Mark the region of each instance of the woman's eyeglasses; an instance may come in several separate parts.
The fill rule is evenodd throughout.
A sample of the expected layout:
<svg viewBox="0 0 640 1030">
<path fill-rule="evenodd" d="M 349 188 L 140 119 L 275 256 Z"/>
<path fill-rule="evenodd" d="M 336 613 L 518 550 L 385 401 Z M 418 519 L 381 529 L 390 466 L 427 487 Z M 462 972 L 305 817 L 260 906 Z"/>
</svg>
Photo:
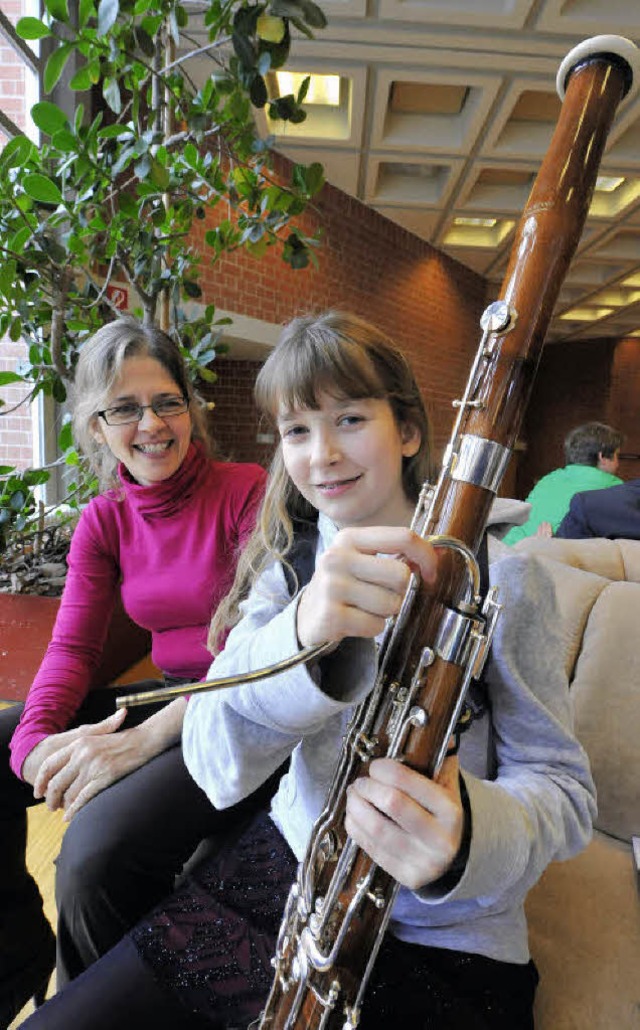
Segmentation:
<svg viewBox="0 0 640 1030">
<path fill-rule="evenodd" d="M 109 426 L 119 426 L 141 421 L 145 410 L 151 409 L 158 418 L 167 418 L 185 413 L 189 406 L 189 399 L 184 396 L 168 396 L 154 399 L 150 405 L 141 405 L 129 402 L 96 412 Z"/>
</svg>

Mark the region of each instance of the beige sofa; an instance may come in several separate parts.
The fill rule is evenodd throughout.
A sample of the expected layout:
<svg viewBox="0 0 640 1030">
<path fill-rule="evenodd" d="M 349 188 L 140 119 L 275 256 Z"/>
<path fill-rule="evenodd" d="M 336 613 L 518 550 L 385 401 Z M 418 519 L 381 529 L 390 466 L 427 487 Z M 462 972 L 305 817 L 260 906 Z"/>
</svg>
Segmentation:
<svg viewBox="0 0 640 1030">
<path fill-rule="evenodd" d="M 598 792 L 598 814 L 594 839 L 584 853 L 567 862 L 553 864 L 530 894 L 527 904 L 532 952 L 542 975 L 536 1006 L 536 1030 L 640 1030 L 640 897 L 630 841 L 632 835 L 640 835 L 640 541 L 572 540 L 529 538 L 518 543 L 515 550 L 541 557 L 556 583 L 566 645 L 566 666 L 570 679 L 577 735 L 588 752 Z"/>
</svg>

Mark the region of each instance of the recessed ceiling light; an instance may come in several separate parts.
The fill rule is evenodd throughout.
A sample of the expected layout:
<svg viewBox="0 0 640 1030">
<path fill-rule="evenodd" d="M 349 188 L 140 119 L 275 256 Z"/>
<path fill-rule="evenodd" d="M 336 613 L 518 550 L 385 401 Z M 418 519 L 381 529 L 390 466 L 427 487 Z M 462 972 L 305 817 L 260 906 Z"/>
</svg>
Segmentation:
<svg viewBox="0 0 640 1030">
<path fill-rule="evenodd" d="M 603 175 L 596 178 L 595 190 L 599 192 L 605 192 L 609 193 L 614 191 L 625 181 L 624 177 L 607 176 Z"/>
<path fill-rule="evenodd" d="M 498 223 L 496 218 L 471 217 L 463 216 L 453 218 L 453 225 L 466 226 L 471 226 L 489 228 L 493 227 Z"/>
<path fill-rule="evenodd" d="M 583 308 L 574 308 L 567 311 L 559 316 L 561 320 L 576 321 L 596 321 L 612 314 L 615 310 L 609 307 L 597 308 L 592 308 L 587 307 Z"/>
<path fill-rule="evenodd" d="M 332 75 L 310 74 L 278 70 L 275 75 L 277 81 L 280 96 L 285 96 L 289 94 L 297 94 L 304 80 L 308 77 L 310 81 L 305 100 L 306 104 L 320 105 L 338 107 L 340 103 L 340 75 Z"/>
</svg>

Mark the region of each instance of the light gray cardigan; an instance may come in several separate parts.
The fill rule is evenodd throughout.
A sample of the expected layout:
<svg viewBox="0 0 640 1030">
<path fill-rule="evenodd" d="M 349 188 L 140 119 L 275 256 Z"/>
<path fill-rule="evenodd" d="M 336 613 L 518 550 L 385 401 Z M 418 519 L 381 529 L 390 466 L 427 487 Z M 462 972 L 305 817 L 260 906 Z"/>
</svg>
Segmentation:
<svg viewBox="0 0 640 1030">
<path fill-rule="evenodd" d="M 491 566 L 491 582 L 499 586 L 503 610 L 486 670 L 491 710 L 462 737 L 460 761 L 471 805 L 472 833 L 468 865 L 455 889 L 444 896 L 428 887 L 416 893 L 401 887 L 389 928 L 404 941 L 477 953 L 499 960 L 524 963 L 529 957 L 523 902 L 526 894 L 550 861 L 568 858 L 583 848 L 590 839 L 596 796 L 585 753 L 572 734 L 567 680 L 563 668 L 553 585 L 541 564 L 534 559 L 508 555 Z M 299 860 L 303 857 L 313 822 L 321 810 L 353 705 L 364 699 L 374 680 L 376 659 L 373 640 L 347 639 L 322 663 L 324 690 L 318 667 L 301 666 L 271 679 L 219 692 L 191 696 L 182 730 L 186 767 L 217 809 L 232 806 L 255 790 L 290 754 L 292 762 L 272 802 L 272 817 Z M 280 564 L 265 571 L 244 604 L 242 621 L 231 631 L 224 650 L 214 663 L 209 675 L 219 677 L 269 665 L 297 652 L 296 599 L 291 600 Z M 336 529 L 322 514 L 319 519 L 318 554 L 330 544 Z M 495 754 L 496 768 L 489 770 L 488 754 Z"/>
</svg>

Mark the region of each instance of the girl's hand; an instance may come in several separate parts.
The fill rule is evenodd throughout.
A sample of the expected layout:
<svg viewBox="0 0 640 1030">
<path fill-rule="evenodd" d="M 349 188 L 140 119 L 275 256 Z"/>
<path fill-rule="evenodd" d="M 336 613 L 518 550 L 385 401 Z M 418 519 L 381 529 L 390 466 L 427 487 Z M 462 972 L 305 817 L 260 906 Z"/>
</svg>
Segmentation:
<svg viewBox="0 0 640 1030">
<path fill-rule="evenodd" d="M 405 527 L 362 527 L 341 530 L 330 547 L 318 559 L 313 577 L 303 592 L 298 605 L 297 630 L 299 641 L 304 647 L 328 641 L 338 641 L 345 637 L 374 637 L 383 631 L 386 619 L 399 611 L 413 569 L 429 582 L 433 582 L 436 572 L 436 557 L 433 548 L 415 533 Z"/>
<path fill-rule="evenodd" d="M 459 764 L 456 755 L 445 759 L 436 782 L 391 759 L 385 758 L 371 761 L 369 775 L 356 780 L 348 790 L 345 825 L 348 834 L 375 862 L 402 884 L 414 891 L 438 879 L 449 869 L 461 846 L 464 817 L 459 785 Z"/>
</svg>

